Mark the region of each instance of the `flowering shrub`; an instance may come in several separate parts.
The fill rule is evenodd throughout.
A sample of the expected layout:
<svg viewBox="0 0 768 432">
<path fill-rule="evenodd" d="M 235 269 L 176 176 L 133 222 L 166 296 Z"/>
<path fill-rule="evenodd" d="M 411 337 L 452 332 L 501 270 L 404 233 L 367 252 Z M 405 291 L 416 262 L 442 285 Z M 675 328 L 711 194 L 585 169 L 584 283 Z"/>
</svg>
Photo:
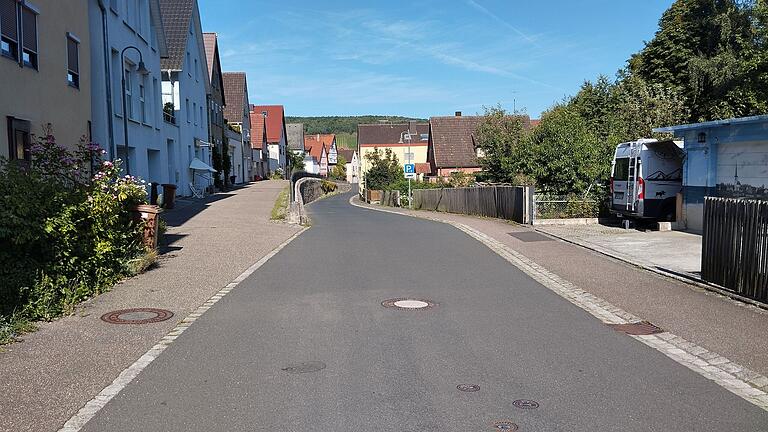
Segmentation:
<svg viewBox="0 0 768 432">
<path fill-rule="evenodd" d="M 0 165 L 0 258 L 6 265 L 0 268 L 0 321 L 7 321 L 9 317 L 31 320 L 50 319 L 69 311 L 79 302 L 104 291 L 128 274 L 128 262 L 146 253 L 141 241 L 141 226 L 131 221 L 129 208 L 146 202 L 145 183 L 133 177 L 120 175 L 119 162 L 102 161 L 104 151 L 96 144 L 83 142 L 72 152 L 59 145 L 49 133 L 31 147 L 32 161 L 28 164 L 7 160 Z"/>
</svg>

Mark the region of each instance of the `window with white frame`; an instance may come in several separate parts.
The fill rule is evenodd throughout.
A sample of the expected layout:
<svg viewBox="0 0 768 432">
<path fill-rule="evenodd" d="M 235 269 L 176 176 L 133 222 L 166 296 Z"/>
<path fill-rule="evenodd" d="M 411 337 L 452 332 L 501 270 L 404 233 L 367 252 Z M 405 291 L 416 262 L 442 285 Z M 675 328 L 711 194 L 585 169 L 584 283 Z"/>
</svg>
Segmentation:
<svg viewBox="0 0 768 432">
<path fill-rule="evenodd" d="M 146 101 L 146 77 L 142 75 L 141 81 L 139 85 L 139 99 L 141 122 L 146 123 L 147 122 Z"/>
<path fill-rule="evenodd" d="M 125 96 L 126 114 L 130 119 L 134 119 L 133 102 L 133 80 L 129 66 L 124 68 L 125 80 Z"/>
<path fill-rule="evenodd" d="M 69 32 L 67 35 L 67 55 L 68 59 L 67 70 L 67 81 L 70 86 L 79 89 L 80 85 L 79 60 L 79 40 Z"/>
</svg>

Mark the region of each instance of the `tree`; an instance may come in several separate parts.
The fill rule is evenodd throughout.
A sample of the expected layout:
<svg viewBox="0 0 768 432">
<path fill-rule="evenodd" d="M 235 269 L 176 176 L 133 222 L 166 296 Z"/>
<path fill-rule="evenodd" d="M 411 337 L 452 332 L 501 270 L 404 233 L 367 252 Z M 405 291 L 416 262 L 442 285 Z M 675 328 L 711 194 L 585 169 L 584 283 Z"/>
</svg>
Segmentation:
<svg viewBox="0 0 768 432">
<path fill-rule="evenodd" d="M 297 153 L 292 150 L 288 149 L 287 152 L 287 161 L 289 169 L 289 172 L 294 173 L 292 172 L 304 171 L 304 159 L 303 155 Z"/>
<path fill-rule="evenodd" d="M 764 0 L 677 0 L 664 14 L 659 22 L 659 29 L 653 39 L 638 53 L 631 58 L 629 63 L 631 71 L 651 84 L 658 84 L 679 92 L 684 98 L 692 122 L 755 114 L 765 109 L 768 96 L 765 92 L 756 91 L 755 86 L 764 88 L 754 80 L 756 63 L 753 59 L 764 55 L 764 46 L 759 46 L 760 18 Z"/>
<path fill-rule="evenodd" d="M 338 156 L 337 163 L 332 170 L 331 177 L 338 180 L 346 180 L 346 166 L 347 160 L 342 156 Z"/>
<path fill-rule="evenodd" d="M 404 178 L 403 170 L 396 155 L 390 149 L 386 149 L 383 153 L 378 149 L 373 149 L 375 150 L 364 155 L 370 167 L 365 176 L 366 188 L 370 190 L 382 190 Z"/>
<path fill-rule="evenodd" d="M 526 138 L 523 121 L 524 117 L 516 114 L 510 115 L 503 109 L 498 107 L 487 108 L 484 116 L 476 131 L 476 143 L 481 155 L 479 161 L 488 179 L 494 182 L 511 182 L 522 169 L 521 165 L 520 150 Z"/>
</svg>

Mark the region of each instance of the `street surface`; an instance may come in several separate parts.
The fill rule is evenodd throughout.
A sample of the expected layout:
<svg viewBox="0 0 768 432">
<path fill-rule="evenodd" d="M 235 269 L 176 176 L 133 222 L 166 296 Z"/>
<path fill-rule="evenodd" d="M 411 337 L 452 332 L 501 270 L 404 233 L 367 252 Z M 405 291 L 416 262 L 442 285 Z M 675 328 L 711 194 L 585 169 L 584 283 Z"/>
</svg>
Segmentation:
<svg viewBox="0 0 768 432">
<path fill-rule="evenodd" d="M 319 201 L 308 208 L 314 224 L 201 317 L 83 428 L 87 431 L 365 431 L 456 431 L 513 430 L 513 422 L 522 431 L 768 431 L 768 413 L 625 335 L 617 332 L 542 286 L 474 239 L 448 225 L 349 206 L 347 194 Z M 418 311 L 382 307 L 383 300 L 406 298 L 432 301 L 436 306 Z M 538 409 L 520 409 L 512 403 L 517 400 L 536 400 Z M 479 392 L 462 392 L 456 387 L 463 384 L 479 385 Z"/>
</svg>

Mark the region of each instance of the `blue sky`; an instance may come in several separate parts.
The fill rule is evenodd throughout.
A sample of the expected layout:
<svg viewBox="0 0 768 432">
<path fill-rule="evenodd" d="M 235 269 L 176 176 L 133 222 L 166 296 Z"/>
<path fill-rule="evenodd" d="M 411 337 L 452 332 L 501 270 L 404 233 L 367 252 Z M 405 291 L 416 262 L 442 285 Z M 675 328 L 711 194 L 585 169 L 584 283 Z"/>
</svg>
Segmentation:
<svg viewBox="0 0 768 432">
<path fill-rule="evenodd" d="M 218 33 L 224 71 L 247 71 L 251 103 L 285 105 L 287 115 L 350 115 L 381 114 L 423 117 L 453 114 L 457 109 L 469 115 L 483 111 L 483 107 L 501 104 L 505 109 L 520 108 L 536 118 L 556 101 L 575 93 L 583 81 L 605 74 L 611 77 L 655 33 L 660 16 L 674 0 L 593 0 L 584 2 L 569 0 L 533 1 L 515 0 L 392 0 L 384 2 L 290 0 L 281 2 L 254 0 L 199 0 L 204 30 Z"/>
</svg>

